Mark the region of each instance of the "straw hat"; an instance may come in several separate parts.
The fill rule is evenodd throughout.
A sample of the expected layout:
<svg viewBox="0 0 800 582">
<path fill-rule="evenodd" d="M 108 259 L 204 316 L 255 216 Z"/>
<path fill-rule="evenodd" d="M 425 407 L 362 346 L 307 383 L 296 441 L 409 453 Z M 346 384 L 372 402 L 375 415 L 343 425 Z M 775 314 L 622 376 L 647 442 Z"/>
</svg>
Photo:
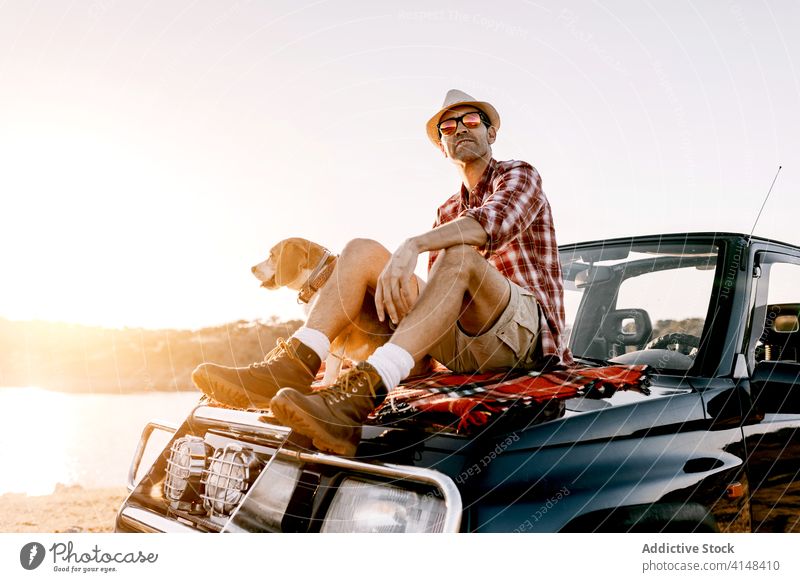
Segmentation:
<svg viewBox="0 0 800 582">
<path fill-rule="evenodd" d="M 490 123 L 495 129 L 499 129 L 500 125 L 500 118 L 498 113 L 494 107 L 487 102 L 477 101 L 472 97 L 462 91 L 455 89 L 451 89 L 447 93 L 442 106 L 438 112 L 427 122 L 426 127 L 427 134 L 430 140 L 437 146 L 440 144 L 440 138 L 437 126 L 443 113 L 451 108 L 462 105 L 471 105 L 479 109 L 485 113 L 489 119 Z"/>
</svg>

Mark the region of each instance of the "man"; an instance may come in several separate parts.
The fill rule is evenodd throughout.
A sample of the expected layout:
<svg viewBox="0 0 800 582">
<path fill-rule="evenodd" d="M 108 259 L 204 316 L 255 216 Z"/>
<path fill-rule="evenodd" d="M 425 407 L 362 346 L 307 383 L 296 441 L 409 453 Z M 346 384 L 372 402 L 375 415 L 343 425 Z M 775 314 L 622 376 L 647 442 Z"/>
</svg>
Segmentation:
<svg viewBox="0 0 800 582">
<path fill-rule="evenodd" d="M 440 110 L 427 123 L 427 136 L 458 168 L 463 186 L 439 208 L 433 230 L 408 239 L 392 254 L 377 242 L 357 238 L 346 246 L 328 283 L 323 287 L 305 325 L 261 362 L 246 368 L 226 368 L 207 363 L 198 367 L 192 376 L 197 386 L 216 399 L 235 405 L 269 406 L 280 422 L 311 438 L 317 449 L 350 456 L 355 453 L 364 419 L 427 353 L 455 372 L 542 367 L 550 363 L 573 363 L 561 337 L 564 318 L 562 280 L 550 207 L 541 189 L 539 173 L 526 162 L 493 160 L 491 148 L 500 126 L 500 118 L 492 104 L 477 101 L 459 90 L 450 90 Z M 311 384 L 328 354 L 330 342 L 358 313 L 369 289 L 374 291 L 374 301 L 381 320 L 388 316 L 397 327 L 388 343 L 377 349 L 368 359 L 341 375 L 334 385 L 312 393 Z M 413 274 L 420 253 L 430 251 L 429 280 L 426 284 Z"/>
</svg>

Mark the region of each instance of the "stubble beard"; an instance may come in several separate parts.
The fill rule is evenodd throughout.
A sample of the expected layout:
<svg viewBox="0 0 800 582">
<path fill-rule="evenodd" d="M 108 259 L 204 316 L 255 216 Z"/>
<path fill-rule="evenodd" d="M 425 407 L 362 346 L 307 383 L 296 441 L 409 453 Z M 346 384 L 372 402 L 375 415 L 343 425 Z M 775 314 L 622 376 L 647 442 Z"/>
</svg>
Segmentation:
<svg viewBox="0 0 800 582">
<path fill-rule="evenodd" d="M 462 145 L 458 145 L 454 147 L 451 159 L 455 162 L 466 164 L 473 162 L 484 157 L 487 152 L 487 148 L 481 148 L 479 143 L 474 140 L 469 140 Z"/>
</svg>

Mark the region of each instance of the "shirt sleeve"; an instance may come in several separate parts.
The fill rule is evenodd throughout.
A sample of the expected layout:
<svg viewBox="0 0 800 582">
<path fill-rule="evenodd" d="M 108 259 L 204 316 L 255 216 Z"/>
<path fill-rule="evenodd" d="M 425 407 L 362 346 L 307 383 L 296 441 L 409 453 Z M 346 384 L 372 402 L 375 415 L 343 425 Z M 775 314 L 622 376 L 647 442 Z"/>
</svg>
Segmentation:
<svg viewBox="0 0 800 582">
<path fill-rule="evenodd" d="M 525 162 L 517 162 L 496 175 L 492 181 L 492 191 L 484 200 L 481 206 L 464 210 L 458 216 L 469 216 L 481 224 L 487 234 L 487 241 L 482 248 L 487 254 L 491 254 L 519 236 L 521 232 L 528 228 L 546 204 L 546 200 L 541 188 L 541 177 L 535 168 Z"/>
</svg>

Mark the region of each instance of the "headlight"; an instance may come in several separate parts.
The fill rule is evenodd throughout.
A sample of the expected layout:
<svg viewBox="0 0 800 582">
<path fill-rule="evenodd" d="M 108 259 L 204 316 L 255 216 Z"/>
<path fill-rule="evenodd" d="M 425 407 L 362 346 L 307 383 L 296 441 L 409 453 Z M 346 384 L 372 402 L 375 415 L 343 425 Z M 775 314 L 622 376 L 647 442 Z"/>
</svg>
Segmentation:
<svg viewBox="0 0 800 582">
<path fill-rule="evenodd" d="M 446 508 L 443 500 L 432 495 L 422 495 L 415 492 L 389 485 L 359 481 L 354 479 L 345 479 L 337 492 L 324 520 L 321 531 L 336 533 L 350 532 L 369 533 L 419 533 L 443 531 Z"/>
<path fill-rule="evenodd" d="M 167 462 L 167 474 L 164 483 L 164 494 L 170 501 L 170 506 L 175 509 L 193 512 L 202 512 L 202 501 L 200 497 L 200 486 L 207 457 L 211 449 L 202 438 L 194 436 L 186 436 L 178 439 L 172 444 Z"/>
<path fill-rule="evenodd" d="M 203 481 L 205 485 L 204 506 L 212 515 L 230 515 L 231 511 L 240 503 L 252 481 L 260 470 L 260 463 L 250 448 L 230 443 L 223 448 L 217 450 L 210 462 Z"/>
</svg>

